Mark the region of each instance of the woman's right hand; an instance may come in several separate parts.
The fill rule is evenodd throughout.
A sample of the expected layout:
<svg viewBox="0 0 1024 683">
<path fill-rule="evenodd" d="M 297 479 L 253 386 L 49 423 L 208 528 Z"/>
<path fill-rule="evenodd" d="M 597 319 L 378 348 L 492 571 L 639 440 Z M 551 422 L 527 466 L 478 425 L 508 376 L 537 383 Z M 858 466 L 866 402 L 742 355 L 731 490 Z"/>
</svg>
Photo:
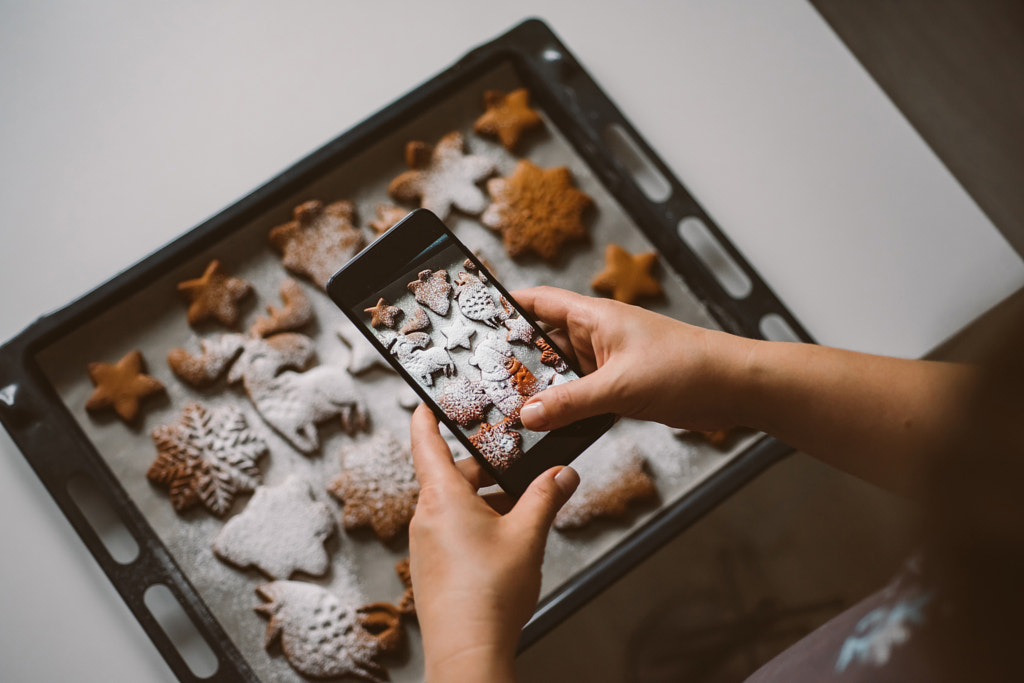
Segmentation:
<svg viewBox="0 0 1024 683">
<path fill-rule="evenodd" d="M 593 298 L 551 287 L 538 287 L 513 292 L 514 298 L 537 319 L 558 329 L 550 334 L 564 351 L 574 353 L 585 376 L 575 381 L 547 388 L 529 400 L 521 411 L 522 424 L 533 431 L 547 431 L 586 417 L 606 413 L 663 423 L 675 427 L 706 430 L 726 428 L 738 425 L 736 399 L 748 357 L 757 342 L 718 331 L 695 327 L 647 310 L 608 299 Z"/>
</svg>

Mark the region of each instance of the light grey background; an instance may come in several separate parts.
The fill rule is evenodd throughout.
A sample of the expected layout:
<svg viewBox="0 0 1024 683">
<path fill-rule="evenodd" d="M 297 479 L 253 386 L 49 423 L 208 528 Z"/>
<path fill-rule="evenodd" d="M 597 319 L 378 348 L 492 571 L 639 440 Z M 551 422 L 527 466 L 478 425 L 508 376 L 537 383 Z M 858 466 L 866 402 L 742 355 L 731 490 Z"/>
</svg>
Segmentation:
<svg viewBox="0 0 1024 683">
<path fill-rule="evenodd" d="M 179 3 L 144 7 L 134 3 L 4 3 L 0 8 L 0 150 L 0 205 L 6 210 L 0 264 L 0 339 L 10 337 L 41 313 L 64 304 L 252 189 L 300 157 L 444 67 L 461 54 L 533 12 L 544 16 L 813 334 L 826 343 L 919 356 L 1021 284 L 1020 261 L 811 7 L 801 2 L 707 2 L 597 7 L 583 2 L 518 3 L 499 7 L 477 3 Z M 173 680 L 155 651 L 6 435 L 0 435 L 1 609 L 0 674 L 11 680 Z"/>
</svg>

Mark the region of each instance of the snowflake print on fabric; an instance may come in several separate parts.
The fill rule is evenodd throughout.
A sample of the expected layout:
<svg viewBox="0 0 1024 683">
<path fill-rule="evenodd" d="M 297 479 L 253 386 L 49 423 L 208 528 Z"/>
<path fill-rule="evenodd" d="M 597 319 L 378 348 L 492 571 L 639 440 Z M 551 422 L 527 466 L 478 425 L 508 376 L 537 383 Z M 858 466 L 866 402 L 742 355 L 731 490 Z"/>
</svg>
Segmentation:
<svg viewBox="0 0 1024 683">
<path fill-rule="evenodd" d="M 912 626 L 921 626 L 925 620 L 924 610 L 934 596 L 930 591 L 912 597 L 901 599 L 891 606 L 881 606 L 871 611 L 860 620 L 854 629 L 854 634 L 848 637 L 844 643 L 835 666 L 836 673 L 842 673 L 852 665 L 858 663 L 880 667 L 887 664 L 895 648 L 905 643 L 911 638 Z"/>
</svg>

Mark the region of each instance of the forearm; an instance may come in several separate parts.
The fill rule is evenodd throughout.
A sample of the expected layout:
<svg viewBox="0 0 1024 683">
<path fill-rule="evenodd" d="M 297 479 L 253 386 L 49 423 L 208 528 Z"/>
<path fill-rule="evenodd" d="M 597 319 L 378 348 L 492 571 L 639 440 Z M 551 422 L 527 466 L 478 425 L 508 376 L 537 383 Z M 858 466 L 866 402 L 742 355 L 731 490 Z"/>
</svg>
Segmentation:
<svg viewBox="0 0 1024 683">
<path fill-rule="evenodd" d="M 742 424 L 769 433 L 796 448 L 856 476 L 906 495 L 916 495 L 924 460 L 939 446 L 960 414 L 964 396 L 976 373 L 971 366 L 883 357 L 803 344 L 760 342 L 752 345 L 743 371 L 736 418 Z"/>
<path fill-rule="evenodd" d="M 425 683 L 478 683 L 482 681 L 497 683 L 515 683 L 514 661 L 512 656 L 500 655 L 485 649 L 462 651 L 456 656 L 437 661 L 430 661 L 429 656 L 426 668 Z"/>
</svg>

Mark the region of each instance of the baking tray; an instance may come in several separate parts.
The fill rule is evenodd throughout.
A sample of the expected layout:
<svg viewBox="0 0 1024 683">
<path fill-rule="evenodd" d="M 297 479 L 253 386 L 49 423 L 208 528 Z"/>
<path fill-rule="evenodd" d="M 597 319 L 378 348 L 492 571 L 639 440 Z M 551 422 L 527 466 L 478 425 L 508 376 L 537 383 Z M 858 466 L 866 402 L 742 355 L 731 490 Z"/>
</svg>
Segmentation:
<svg viewBox="0 0 1024 683">
<path fill-rule="evenodd" d="M 365 225 L 389 180 L 403 170 L 402 147 L 410 138 L 432 142 L 453 129 L 465 130 L 470 152 L 494 155 L 504 176 L 516 161 L 495 144 L 468 134 L 484 90 L 526 86 L 545 119 L 545 130 L 519 153 L 542 166 L 569 165 L 577 185 L 595 199 L 598 209 L 590 223 L 591 243 L 568 247 L 558 265 L 509 261 L 496 236 L 469 217 L 453 216 L 448 225 L 492 264 L 497 276 L 511 289 L 541 283 L 583 290 L 602 264 L 603 245 L 613 240 L 633 252 L 656 248 L 665 296 L 647 307 L 693 323 L 749 336 L 785 337 L 810 341 L 810 337 L 545 24 L 531 19 L 475 50 L 436 77 L 332 141 L 234 205 L 60 311 L 41 319 L 0 348 L 0 420 L 181 681 L 301 680 L 280 656 L 262 651 L 263 620 L 253 614 L 252 587 L 266 581 L 253 572 L 240 572 L 212 559 L 207 540 L 224 521 L 208 516 L 179 517 L 143 477 L 155 453 L 147 435 L 153 427 L 174 421 L 185 403 L 231 404 L 246 409 L 250 424 L 261 423 L 242 393 L 230 388 L 198 392 L 178 382 L 161 360 L 169 348 L 196 343 L 173 285 L 198 274 L 211 257 L 220 258 L 230 272 L 254 283 L 259 304 L 278 303 L 276 288 L 286 274 L 266 244 L 266 231 L 290 218 L 291 207 L 308 198 L 354 200 Z M 595 523 L 576 533 L 552 533 L 546 553 L 541 601 L 520 642 L 526 647 L 785 453 L 789 447 L 763 435 L 740 435 L 722 452 L 695 440 L 680 439 L 664 426 L 624 420 L 578 462 L 585 478 L 589 459 L 640 443 L 658 483 L 660 501 L 639 508 L 624 520 Z M 84 367 L 91 360 L 114 360 L 133 347 L 142 349 L 152 373 L 169 388 L 165 399 L 145 408 L 141 428 L 86 415 L 82 405 L 90 390 Z M 322 585 L 355 579 L 369 600 L 396 600 L 401 586 L 387 568 L 406 552 L 402 544 L 388 546 L 364 535 L 339 532 L 328 546 L 335 564 Z M 157 583 L 167 586 L 219 660 L 214 674 L 201 678 L 194 674 L 145 604 L 145 592 Z M 261 433 L 271 446 L 273 464 L 264 467 L 265 483 L 273 485 L 294 470 L 311 479 L 329 479 L 341 468 L 336 451 L 352 439 L 338 430 L 320 427 L 324 446 L 319 457 L 306 458 L 288 449 L 269 428 Z M 69 483 L 85 480 L 108 502 L 139 548 L 133 560 L 117 562 L 69 492 Z M 365 382 L 374 423 L 402 435 L 408 416 L 393 399 L 401 387 L 398 378 L 376 371 Z M 305 283 L 319 321 L 314 331 L 320 363 L 345 363 L 347 351 L 332 335 L 343 316 L 325 296 Z M 413 628 L 412 644 L 403 657 L 387 662 L 394 681 L 419 679 L 422 654 Z M 252 305 L 245 311 L 249 322 L 260 312 Z"/>
</svg>

